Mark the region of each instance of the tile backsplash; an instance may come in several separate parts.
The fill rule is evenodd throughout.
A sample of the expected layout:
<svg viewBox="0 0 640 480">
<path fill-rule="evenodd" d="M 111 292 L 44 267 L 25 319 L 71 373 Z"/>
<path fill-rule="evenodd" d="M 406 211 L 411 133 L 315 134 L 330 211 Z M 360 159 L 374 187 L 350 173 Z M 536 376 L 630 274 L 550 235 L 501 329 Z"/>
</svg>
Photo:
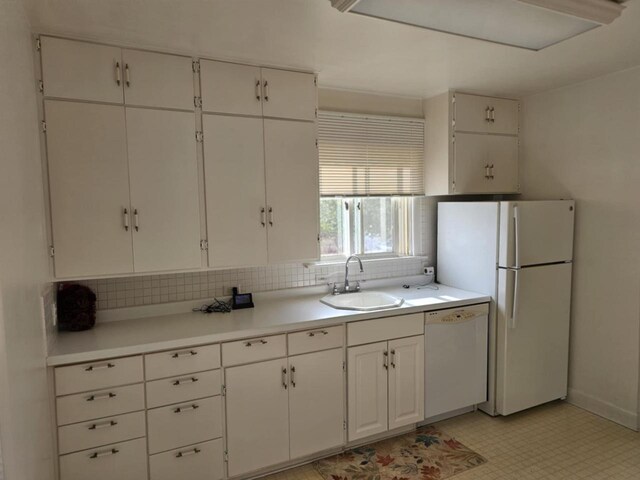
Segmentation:
<svg viewBox="0 0 640 480">
<path fill-rule="evenodd" d="M 232 287 L 239 287 L 241 292 L 257 292 L 299 287 L 320 285 L 331 282 L 342 281 L 344 273 L 344 263 L 332 264 L 316 265 L 290 264 L 189 273 L 182 273 L 106 279 L 87 280 L 76 282 L 91 288 L 97 295 L 97 310 L 102 310 L 192 300 L 210 300 L 214 297 L 230 296 Z M 406 276 L 420 274 L 426 257 L 417 256 L 365 261 L 364 272 L 359 274 L 357 265 L 352 264 L 350 271 L 350 278 L 364 280 Z"/>
</svg>

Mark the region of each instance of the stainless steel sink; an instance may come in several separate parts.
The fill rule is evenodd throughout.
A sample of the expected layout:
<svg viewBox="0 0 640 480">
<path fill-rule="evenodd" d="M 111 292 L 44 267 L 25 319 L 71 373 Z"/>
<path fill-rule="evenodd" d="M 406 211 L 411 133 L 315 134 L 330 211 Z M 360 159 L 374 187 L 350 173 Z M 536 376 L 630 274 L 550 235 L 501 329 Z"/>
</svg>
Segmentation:
<svg viewBox="0 0 640 480">
<path fill-rule="evenodd" d="M 362 292 L 336 295 L 328 295 L 319 300 L 323 303 L 337 309 L 348 310 L 365 311 L 385 309 L 396 308 L 403 304 L 404 299 L 383 292 L 369 291 L 360 291 Z"/>
</svg>

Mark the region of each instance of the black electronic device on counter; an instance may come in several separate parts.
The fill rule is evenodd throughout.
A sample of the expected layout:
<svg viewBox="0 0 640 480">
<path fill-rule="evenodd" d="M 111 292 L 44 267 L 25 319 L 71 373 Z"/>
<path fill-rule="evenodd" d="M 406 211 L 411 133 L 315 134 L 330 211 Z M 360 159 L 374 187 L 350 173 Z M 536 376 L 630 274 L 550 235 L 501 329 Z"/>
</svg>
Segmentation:
<svg viewBox="0 0 640 480">
<path fill-rule="evenodd" d="M 233 294 L 232 301 L 232 308 L 235 309 L 249 308 L 253 308 L 254 306 L 251 293 L 238 293 L 238 290 L 235 286 L 232 290 Z"/>
</svg>

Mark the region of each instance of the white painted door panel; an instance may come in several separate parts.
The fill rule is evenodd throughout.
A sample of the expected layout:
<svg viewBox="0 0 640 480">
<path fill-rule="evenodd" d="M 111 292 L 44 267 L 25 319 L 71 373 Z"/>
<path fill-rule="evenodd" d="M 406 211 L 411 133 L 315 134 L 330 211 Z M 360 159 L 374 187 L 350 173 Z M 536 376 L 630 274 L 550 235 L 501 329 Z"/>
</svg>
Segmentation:
<svg viewBox="0 0 640 480">
<path fill-rule="evenodd" d="M 377 343 L 348 348 L 348 436 L 351 441 L 387 431 L 388 427 L 388 411 L 387 376 L 388 361 L 387 342 Z"/>
<path fill-rule="evenodd" d="M 148 458 L 145 438 L 138 439 L 61 456 L 60 461 L 60 480 L 112 480 L 116 478 L 120 480 L 145 480 L 148 474 L 147 469 Z"/>
<path fill-rule="evenodd" d="M 133 108 L 126 108 L 127 128 L 131 189 L 131 198 L 135 270 L 139 272 L 197 268 L 201 266 L 200 239 L 200 226 L 197 159 L 195 133 L 195 120 L 192 113 Z"/>
<path fill-rule="evenodd" d="M 259 363 L 229 368 L 225 371 L 227 392 L 226 399 L 228 466 L 228 476 L 234 476 L 244 474 L 271 465 L 289 460 L 289 413 L 287 369 L 287 360 L 283 358 Z"/>
<path fill-rule="evenodd" d="M 455 98 L 454 110 L 455 130 L 460 131 L 480 133 L 487 133 L 490 121 L 490 115 L 489 111 L 491 98 L 482 96 L 456 93 Z"/>
<path fill-rule="evenodd" d="M 290 384 L 289 398 L 290 430 L 290 458 L 294 459 L 342 445 L 344 441 L 344 395 L 343 348 L 295 356 L 289 358 Z"/>
<path fill-rule="evenodd" d="M 389 341 L 389 374 L 388 385 L 389 403 L 388 407 L 389 413 L 389 430 L 419 422 L 424 421 L 424 367 L 425 363 L 424 350 L 424 335 Z"/>
<path fill-rule="evenodd" d="M 488 123 L 488 132 L 494 134 L 517 135 L 518 133 L 519 118 L 518 101 L 514 100 L 497 98 L 490 98 L 490 104 L 493 111 L 491 114 L 492 121 Z"/>
<path fill-rule="evenodd" d="M 55 275 L 59 278 L 105 274 L 129 273 L 133 271 L 133 259 L 131 229 L 125 226 L 125 209 L 130 215 L 129 185 L 124 107 L 46 100 L 45 107 L 47 126 L 47 149 L 50 189 L 53 240 L 55 248 Z"/>
<path fill-rule="evenodd" d="M 123 103 L 123 72 L 120 48 L 70 40 L 41 36 L 42 47 L 41 51 L 44 94 L 49 97 L 55 97 L 115 103 Z"/>
<path fill-rule="evenodd" d="M 262 102 L 261 73 L 259 67 L 207 60 L 200 60 L 200 69 L 202 104 L 203 112 L 239 114 L 262 116 Z"/>
<path fill-rule="evenodd" d="M 124 83 L 125 103 L 129 105 L 172 108 L 190 110 L 194 109 L 193 69 L 191 58 L 181 56 L 125 49 L 122 53 L 124 69 L 123 79 Z"/>
<path fill-rule="evenodd" d="M 486 138 L 487 161 L 490 165 L 490 171 L 491 177 L 488 183 L 491 192 L 502 193 L 516 192 L 519 190 L 518 179 L 518 138 L 513 136 L 489 135 Z"/>
<path fill-rule="evenodd" d="M 274 69 L 262 68 L 262 79 L 263 113 L 265 117 L 273 117 L 313 121 L 316 117 L 317 94 L 314 75 L 309 73 L 294 72 Z"/>
<path fill-rule="evenodd" d="M 571 263 L 525 268 L 518 271 L 499 269 L 498 327 L 497 408 L 499 414 L 506 415 L 566 396 L 567 390 L 571 279 L 572 268 Z"/>
<path fill-rule="evenodd" d="M 223 442 L 221 438 L 211 441 L 149 456 L 149 480 L 219 480 L 223 478 Z"/>
<path fill-rule="evenodd" d="M 459 194 L 466 193 L 488 193 L 492 191 L 492 184 L 489 175 L 488 165 L 489 167 L 487 136 L 482 134 L 456 133 L 454 147 L 454 171 L 455 193 Z"/>
<path fill-rule="evenodd" d="M 316 143 L 316 123 L 264 119 L 264 128 L 267 202 L 268 248 L 269 263 L 280 263 L 288 261 L 317 259 L 319 255 L 318 235 L 319 231 L 319 194 L 318 155 Z"/>
<path fill-rule="evenodd" d="M 267 263 L 267 244 L 263 128 L 263 120 L 258 118 L 236 117 L 204 114 L 203 118 L 205 169 L 205 180 L 207 204 L 207 222 L 209 245 L 209 263 L 211 267 L 263 265 Z"/>
</svg>

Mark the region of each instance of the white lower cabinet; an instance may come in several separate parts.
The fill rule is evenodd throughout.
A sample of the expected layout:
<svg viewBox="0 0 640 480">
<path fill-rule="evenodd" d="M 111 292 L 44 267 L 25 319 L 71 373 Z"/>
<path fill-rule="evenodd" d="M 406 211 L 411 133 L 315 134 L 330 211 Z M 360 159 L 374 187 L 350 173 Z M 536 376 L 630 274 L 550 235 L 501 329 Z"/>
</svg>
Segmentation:
<svg viewBox="0 0 640 480">
<path fill-rule="evenodd" d="M 290 389 L 289 393 L 290 455 L 291 459 L 301 457 L 342 445 L 344 441 L 344 391 L 343 348 L 329 350 L 289 357 Z"/>
<path fill-rule="evenodd" d="M 142 438 L 126 442 L 119 443 L 67 455 L 60 456 L 60 480 L 112 480 L 116 478 L 120 480 L 147 480 L 147 467 L 146 440 Z"/>
<path fill-rule="evenodd" d="M 151 480 L 174 480 L 178 479 L 191 480 L 218 480 L 223 478 L 223 443 L 221 438 L 211 441 L 150 456 L 149 468 Z"/>
<path fill-rule="evenodd" d="M 424 418 L 424 335 L 419 335 L 401 339 L 381 342 L 348 348 L 348 405 L 349 415 L 348 436 L 350 442 L 399 427 L 421 422 Z"/>
<path fill-rule="evenodd" d="M 254 471 L 267 466 L 284 462 L 289 460 L 289 428 L 288 375 L 287 358 L 283 358 L 248 365 L 226 368 L 226 402 L 228 473 L 230 477 Z"/>
</svg>

